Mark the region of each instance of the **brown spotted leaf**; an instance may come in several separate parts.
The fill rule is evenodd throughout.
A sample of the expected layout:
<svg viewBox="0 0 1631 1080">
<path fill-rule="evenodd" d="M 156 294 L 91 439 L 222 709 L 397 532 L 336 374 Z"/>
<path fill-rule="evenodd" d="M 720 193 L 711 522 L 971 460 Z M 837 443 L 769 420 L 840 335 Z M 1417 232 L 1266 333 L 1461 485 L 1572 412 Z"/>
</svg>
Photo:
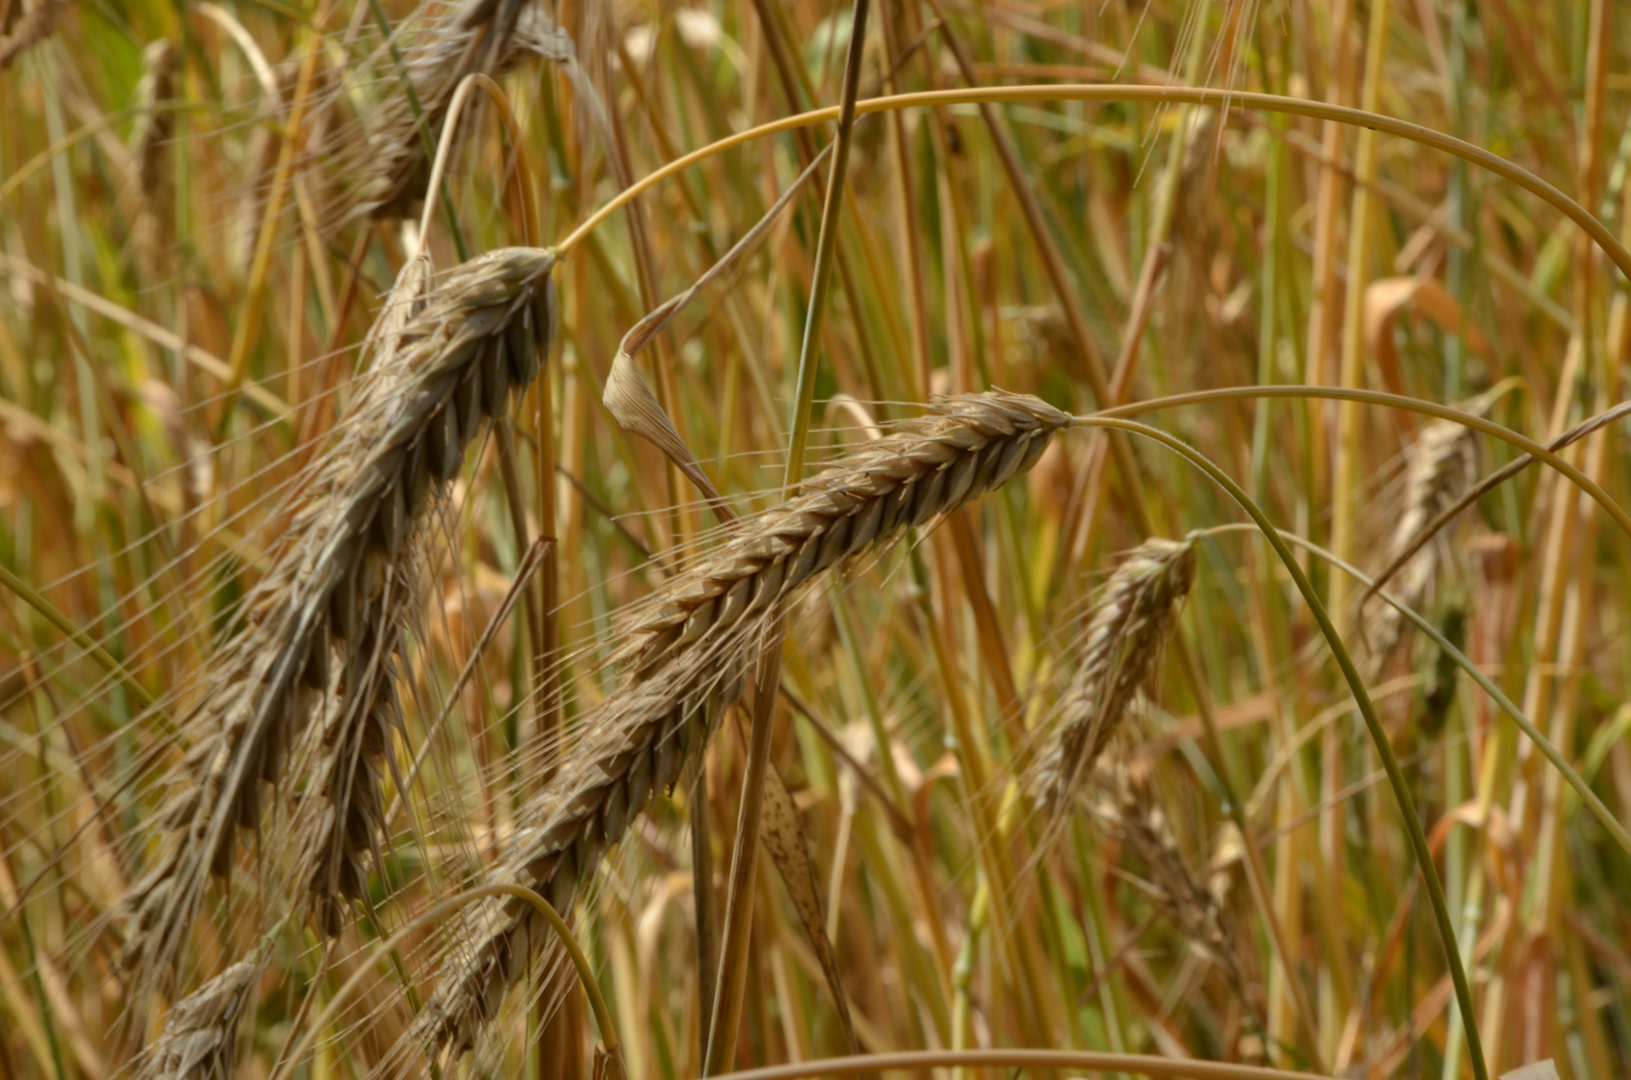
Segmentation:
<svg viewBox="0 0 1631 1080">
<path fill-rule="evenodd" d="M 773 766 L 767 774 L 762 807 L 761 842 L 777 867 L 792 899 L 809 941 L 816 953 L 834 998 L 852 1052 L 858 1052 L 858 1045 L 832 947 L 826 933 L 819 885 L 810 857 L 802 818 L 780 771 Z"/>
</svg>

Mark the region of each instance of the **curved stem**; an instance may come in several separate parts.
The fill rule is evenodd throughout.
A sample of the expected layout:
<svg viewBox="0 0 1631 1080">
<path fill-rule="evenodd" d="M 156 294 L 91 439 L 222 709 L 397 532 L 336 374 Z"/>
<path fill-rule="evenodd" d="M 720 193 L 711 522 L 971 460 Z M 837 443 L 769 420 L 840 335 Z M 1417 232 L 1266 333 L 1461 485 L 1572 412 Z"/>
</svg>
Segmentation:
<svg viewBox="0 0 1631 1080">
<path fill-rule="evenodd" d="M 1377 595 L 1391 605 L 1431 640 L 1480 686 L 1514 722 L 1558 771 L 1626 854 L 1631 856 L 1631 835 L 1554 745 L 1523 713 L 1520 708 L 1432 623 L 1386 590 L 1377 590 Z M 1372 578 L 1325 548 L 1294 534 L 1281 533 L 1284 539 L 1326 560 L 1369 588 L 1374 584 Z"/>
<path fill-rule="evenodd" d="M 1422 126 L 1364 110 L 1274 94 L 1178 87 L 1107 84 L 1061 84 L 971 88 L 892 95 L 856 102 L 857 115 L 924 106 L 987 103 L 1022 103 L 1061 101 L 1211 105 L 1292 114 L 1371 129 L 1413 141 L 1470 162 L 1533 193 L 1578 224 L 1603 249 L 1626 276 L 1631 279 L 1631 255 L 1602 222 L 1558 188 L 1523 167 L 1465 141 Z M 618 209 L 647 188 L 708 157 L 767 136 L 837 119 L 838 105 L 779 119 L 716 141 L 659 168 L 609 201 L 558 245 L 564 253 Z"/>
<path fill-rule="evenodd" d="M 1359 672 L 1318 595 L 1287 544 L 1258 505 L 1231 477 L 1198 451 L 1172 435 L 1134 421 L 1102 416 L 1075 417 L 1074 426 L 1114 428 L 1151 438 L 1187 459 L 1226 491 L 1254 520 L 1281 560 L 1303 596 L 1342 671 L 1384 767 L 1403 818 L 1403 824 L 1432 907 L 1468 1041 L 1469 1054 L 1476 1080 L 1489 1080 L 1476 1025 L 1472 997 L 1443 890 L 1405 778 Z"/>
<path fill-rule="evenodd" d="M 1090 415 L 1099 418 L 1115 418 L 1186 405 L 1227 400 L 1270 398 L 1315 398 L 1356 401 L 1398 408 L 1456 422 L 1489 435 L 1522 450 L 1555 469 L 1584 491 L 1631 537 L 1631 517 L 1604 489 L 1545 446 L 1493 421 L 1447 406 L 1384 392 L 1350 388 L 1300 385 L 1277 385 L 1218 388 L 1146 400 L 1106 409 Z"/>
<path fill-rule="evenodd" d="M 617 1063 L 620 1078 L 625 1076 L 616 1030 L 608 1007 L 600 991 L 591 965 L 562 917 L 544 897 L 534 890 L 516 884 L 491 884 L 470 889 L 433 906 L 401 927 L 374 950 L 375 957 L 389 953 L 397 948 L 410 936 L 431 923 L 474 901 L 500 896 L 512 896 L 528 902 L 542 915 L 559 937 L 579 975 L 606 1049 Z M 302 1059 L 319 1033 L 330 1023 L 345 1000 L 372 971 L 372 963 L 361 963 L 318 1015 L 294 1049 L 285 1059 L 286 1069 L 273 1075 L 269 1080 L 285 1080 Z"/>
</svg>

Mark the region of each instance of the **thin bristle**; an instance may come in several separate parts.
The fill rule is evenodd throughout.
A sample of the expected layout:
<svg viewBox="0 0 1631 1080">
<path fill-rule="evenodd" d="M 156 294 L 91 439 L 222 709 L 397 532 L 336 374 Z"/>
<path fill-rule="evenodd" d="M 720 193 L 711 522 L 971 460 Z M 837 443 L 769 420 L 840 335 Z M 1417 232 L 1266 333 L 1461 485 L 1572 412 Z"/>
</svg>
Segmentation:
<svg viewBox="0 0 1631 1080">
<path fill-rule="evenodd" d="M 171 832 L 160 861 L 124 898 L 134 923 L 125 957 L 138 979 L 166 989 L 209 875 L 229 873 L 239 830 L 258 826 L 263 783 L 287 792 L 290 754 L 316 715 L 325 718 L 314 736 L 296 828 L 305 852 L 306 887 L 326 932 L 338 932 L 341 900 L 364 894 L 364 859 L 380 838 L 383 814 L 380 785 L 393 705 L 392 666 L 402 625 L 417 609 L 416 535 L 436 493 L 453 478 L 479 426 L 502 409 L 512 387 L 524 389 L 536 375 L 554 329 L 553 254 L 536 249 L 502 249 L 463 264 L 424 294 L 425 264 L 415 260 L 406 266 L 375 339 L 375 361 L 335 444 L 326 451 L 305 507 L 296 515 L 270 569 L 248 598 L 251 626 L 214 656 L 202 698 L 183 725 L 193 742 L 159 818 Z"/>
<path fill-rule="evenodd" d="M 615 844 L 657 791 L 670 788 L 706 740 L 710 706 L 736 697 L 738 681 L 760 642 L 760 630 L 793 592 L 848 559 L 878 553 L 913 526 L 925 526 L 1028 469 L 1069 417 L 1034 397 L 998 392 L 943 399 L 936 415 L 913 422 L 807 482 L 804 493 L 744 526 L 700 565 L 664 584 L 620 655 L 631 672 L 626 683 L 585 720 L 581 743 L 521 816 L 532 825 L 521 834 L 491 878 L 536 889 L 564 911 L 609 844 Z M 436 993 L 415 1022 L 415 1040 L 437 1052 L 470 1050 L 535 947 L 549 938 L 532 908 L 509 900 L 486 902 L 459 922 Z"/>
<path fill-rule="evenodd" d="M 1174 628 L 1179 609 L 1193 584 L 1196 556 L 1192 542 L 1153 538 L 1133 550 L 1116 569 L 1091 613 L 1081 662 L 1054 721 L 1059 733 L 1038 767 L 1031 786 L 1039 808 L 1055 819 L 1063 813 L 1122 722 L 1132 698 L 1151 680 L 1159 654 Z"/>
</svg>

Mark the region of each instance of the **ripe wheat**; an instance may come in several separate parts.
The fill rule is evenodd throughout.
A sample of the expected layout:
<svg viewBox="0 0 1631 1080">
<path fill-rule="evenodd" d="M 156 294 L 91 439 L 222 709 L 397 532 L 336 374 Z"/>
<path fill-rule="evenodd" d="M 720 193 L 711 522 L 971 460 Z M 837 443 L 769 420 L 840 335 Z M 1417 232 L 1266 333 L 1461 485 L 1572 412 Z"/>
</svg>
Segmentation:
<svg viewBox="0 0 1631 1080">
<path fill-rule="evenodd" d="M 1133 550 L 1115 570 L 1091 614 L 1081 664 L 1059 709 L 1057 739 L 1037 768 L 1031 785 L 1038 807 L 1055 820 L 1059 820 L 1122 721 L 1132 699 L 1152 677 L 1158 656 L 1174 627 L 1179 608 L 1194 582 L 1195 554 L 1192 542 L 1153 538 Z"/>
<path fill-rule="evenodd" d="M 536 376 L 554 330 L 553 254 L 521 248 L 496 250 L 459 266 L 426 291 L 423 262 L 408 263 L 374 341 L 376 356 L 337 439 L 323 457 L 308 498 L 274 555 L 273 567 L 249 595 L 250 626 L 216 655 L 197 704 L 182 726 L 192 742 L 157 820 L 169 834 L 156 864 L 123 900 L 133 922 L 124 956 L 138 981 L 167 991 L 209 875 L 229 874 L 239 830 L 259 825 L 264 782 L 289 791 L 288 756 L 314 715 L 324 718 L 304 752 L 306 787 L 295 821 L 308 892 L 326 933 L 339 932 L 343 899 L 365 895 L 365 858 L 382 831 L 381 780 L 395 705 L 390 671 L 402 623 L 417 607 L 414 534 L 437 490 L 457 474 L 467 444 L 504 406 L 511 388 L 525 388 Z"/>
<path fill-rule="evenodd" d="M 492 876 L 535 889 L 564 911 L 580 883 L 590 877 L 606 845 L 615 843 L 656 791 L 672 787 L 688 757 L 703 744 L 716 705 L 735 696 L 740 678 L 784 598 L 846 559 L 880 551 L 912 526 L 925 526 L 1028 469 L 1069 416 L 1032 397 L 998 392 L 943 399 L 936 415 L 912 422 L 808 482 L 803 494 L 750 522 L 700 564 L 664 584 L 618 656 L 629 667 L 630 679 L 584 721 L 582 739 L 523 814 L 528 824 Z M 534 910 L 520 901 L 494 900 L 470 908 L 453 933 L 435 995 L 416 1019 L 414 1034 L 434 1054 L 469 1050 L 549 931 Z"/>
</svg>

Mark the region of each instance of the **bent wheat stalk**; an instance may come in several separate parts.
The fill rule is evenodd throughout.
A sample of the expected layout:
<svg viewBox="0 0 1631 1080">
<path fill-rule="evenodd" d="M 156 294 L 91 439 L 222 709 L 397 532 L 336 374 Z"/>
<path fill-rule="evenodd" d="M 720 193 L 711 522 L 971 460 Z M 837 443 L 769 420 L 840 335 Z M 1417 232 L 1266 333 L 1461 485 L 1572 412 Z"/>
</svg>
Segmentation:
<svg viewBox="0 0 1631 1080">
<path fill-rule="evenodd" d="M 589 879 L 606 845 L 615 843 L 657 790 L 670 788 L 707 736 L 708 705 L 733 698 L 759 644 L 764 622 L 791 593 L 847 559 L 879 552 L 913 526 L 925 526 L 1028 469 L 1069 417 L 1034 397 L 997 392 L 942 399 L 935 415 L 903 424 L 903 429 L 806 483 L 803 494 L 735 530 L 730 540 L 689 571 L 671 579 L 650 600 L 617 658 L 630 672 L 625 684 L 584 720 L 582 740 L 560 770 L 524 809 L 525 827 L 489 880 L 522 885 L 546 895 L 557 910 L 568 910 L 580 882 Z M 548 932 L 520 901 L 496 900 L 471 909 L 450 932 L 436 991 L 415 1021 L 412 1036 L 434 1056 L 470 1050 Z"/>
<path fill-rule="evenodd" d="M 417 529 L 437 491 L 458 473 L 466 445 L 504 406 L 511 387 L 524 389 L 536 376 L 554 329 L 553 252 L 514 247 L 472 259 L 427 288 L 428 262 L 409 262 L 372 341 L 376 357 L 340 434 L 322 459 L 306 505 L 295 517 L 267 575 L 249 595 L 250 627 L 211 660 L 211 674 L 182 730 L 193 741 L 157 820 L 169 834 L 156 864 L 123 900 L 133 924 L 124 957 L 138 985 L 168 992 L 209 875 L 230 873 L 238 831 L 259 825 L 263 783 L 283 784 L 289 774 L 288 753 L 315 714 L 325 720 L 303 747 L 307 783 L 294 824 L 308 878 L 303 884 L 327 933 L 339 932 L 343 900 L 365 895 L 364 857 L 380 839 L 383 822 L 380 785 L 394 709 L 390 673 L 402 623 L 412 610 Z"/>
</svg>

